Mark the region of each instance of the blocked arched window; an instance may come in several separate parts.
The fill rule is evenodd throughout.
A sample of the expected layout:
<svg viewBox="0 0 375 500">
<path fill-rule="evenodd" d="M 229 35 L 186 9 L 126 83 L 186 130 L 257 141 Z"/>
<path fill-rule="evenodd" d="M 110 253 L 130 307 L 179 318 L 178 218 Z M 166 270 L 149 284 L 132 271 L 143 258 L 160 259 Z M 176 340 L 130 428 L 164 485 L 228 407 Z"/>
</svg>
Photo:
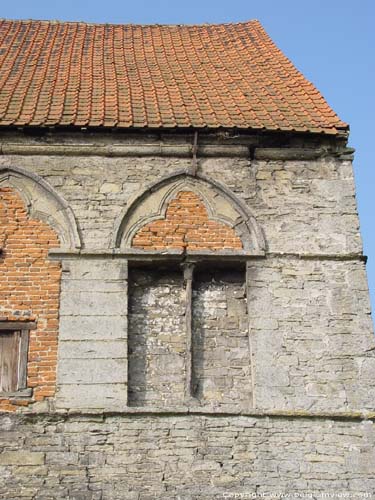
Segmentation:
<svg viewBox="0 0 375 500">
<path fill-rule="evenodd" d="M 129 259 L 128 385 L 128 400 L 130 405 L 141 406 L 171 407 L 185 404 L 250 408 L 252 399 L 251 354 L 249 347 L 246 290 L 246 261 L 249 256 L 261 255 L 265 249 L 260 229 L 246 207 L 232 193 L 204 178 L 177 175 L 156 184 L 136 198 L 120 219 L 113 242 Z"/>
</svg>

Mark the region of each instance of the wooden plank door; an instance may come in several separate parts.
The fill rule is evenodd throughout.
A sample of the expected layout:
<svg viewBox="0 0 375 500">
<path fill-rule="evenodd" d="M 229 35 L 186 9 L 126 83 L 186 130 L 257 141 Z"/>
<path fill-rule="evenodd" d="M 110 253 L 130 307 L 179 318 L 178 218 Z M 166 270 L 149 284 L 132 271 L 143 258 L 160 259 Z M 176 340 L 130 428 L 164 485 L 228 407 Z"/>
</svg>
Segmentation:
<svg viewBox="0 0 375 500">
<path fill-rule="evenodd" d="M 0 392 L 12 392 L 17 391 L 18 387 L 19 357 L 21 331 L 0 331 Z"/>
</svg>

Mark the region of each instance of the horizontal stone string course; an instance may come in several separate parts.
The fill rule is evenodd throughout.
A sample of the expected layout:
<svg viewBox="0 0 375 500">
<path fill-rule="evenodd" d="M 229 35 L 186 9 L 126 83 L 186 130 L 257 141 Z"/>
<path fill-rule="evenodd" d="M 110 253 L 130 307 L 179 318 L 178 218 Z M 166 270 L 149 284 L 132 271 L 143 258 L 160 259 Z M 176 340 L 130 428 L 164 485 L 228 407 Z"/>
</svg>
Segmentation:
<svg viewBox="0 0 375 500">
<path fill-rule="evenodd" d="M 78 144 L 57 144 L 29 145 L 4 143 L 0 143 L 0 154 L 6 155 L 10 154 L 19 155 L 42 155 L 85 156 L 129 157 L 146 156 L 176 157 L 191 158 L 193 151 L 193 146 L 187 145 L 170 145 L 166 144 L 152 145 L 106 145 L 94 144 L 90 145 Z M 218 155 L 226 157 L 249 157 L 249 148 L 246 146 L 226 145 L 220 146 L 208 145 L 198 146 L 198 155 L 204 157 L 214 157 Z"/>
<path fill-rule="evenodd" d="M 106 257 L 130 260 L 160 260 L 173 258 L 177 260 L 186 256 L 190 253 L 181 249 L 174 249 L 167 252 L 151 252 L 145 253 L 143 249 L 132 248 L 125 250 L 120 249 L 82 250 L 69 250 L 51 249 L 49 252 L 49 259 L 60 259 L 66 257 L 70 259 L 79 259 L 83 257 L 86 259 L 96 259 L 100 257 Z M 283 253 L 275 253 L 251 254 L 247 252 L 226 250 L 213 254 L 204 251 L 190 252 L 191 256 L 197 255 L 208 258 L 212 257 L 219 260 L 229 260 L 236 256 L 236 260 L 281 259 L 289 260 L 292 259 L 300 260 L 341 261 L 360 261 L 366 263 L 369 258 L 361 253 L 355 254 L 305 254 Z"/>
<path fill-rule="evenodd" d="M 130 417 L 134 415 L 145 417 L 149 417 L 158 416 L 162 417 L 173 416 L 178 417 L 192 415 L 216 418 L 223 418 L 236 416 L 247 417 L 253 417 L 259 419 L 291 419 L 301 419 L 324 420 L 355 422 L 370 421 L 375 423 L 375 412 L 371 411 L 315 411 L 298 409 L 292 410 L 261 410 L 257 409 L 243 410 L 219 407 L 213 413 L 211 408 L 197 407 L 184 407 L 169 409 L 153 407 L 154 406 L 142 407 L 134 407 L 130 406 L 125 409 L 120 411 L 112 410 L 98 410 L 94 412 L 91 410 L 71 410 L 59 409 L 54 412 L 40 411 L 36 412 L 28 408 L 16 416 L 21 417 L 23 422 L 33 422 L 37 418 L 54 420 L 74 418 L 86 418 L 91 419 L 94 415 L 97 420 L 102 420 L 108 417 Z M 3 412 L 2 416 L 6 416 Z"/>
<path fill-rule="evenodd" d="M 78 144 L 45 144 L 41 145 L 35 144 L 31 145 L 0 143 L 0 155 L 19 155 L 92 156 L 121 157 L 136 157 L 140 155 L 148 157 L 157 156 L 164 157 L 191 158 L 193 151 L 193 146 L 185 145 L 170 145 L 166 144 L 141 146 L 135 145 L 106 145 L 94 144 L 90 145 Z M 321 149 L 311 148 L 261 148 L 231 145 L 222 145 L 224 146 L 204 145 L 198 146 L 197 157 L 214 157 L 247 158 L 251 156 L 259 160 L 313 160 L 330 154 L 336 156 L 343 156 L 343 159 L 352 159 L 353 148 L 349 148 L 333 151 L 325 148 Z"/>
</svg>

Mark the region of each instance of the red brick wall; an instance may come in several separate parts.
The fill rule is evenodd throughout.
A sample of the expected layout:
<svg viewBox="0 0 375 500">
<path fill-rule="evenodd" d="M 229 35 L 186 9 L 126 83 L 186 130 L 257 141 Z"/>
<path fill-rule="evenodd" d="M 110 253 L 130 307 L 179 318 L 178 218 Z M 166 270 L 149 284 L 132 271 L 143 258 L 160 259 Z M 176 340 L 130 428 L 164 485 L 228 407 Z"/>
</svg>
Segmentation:
<svg viewBox="0 0 375 500">
<path fill-rule="evenodd" d="M 180 191 L 167 207 L 165 219 L 150 222 L 140 229 L 138 233 L 133 237 L 132 246 L 138 248 L 151 250 L 174 249 L 205 250 L 219 250 L 230 249 L 237 250 L 243 248 L 242 242 L 233 229 L 226 225 L 209 219 L 207 210 L 200 197 L 193 192 L 189 191 Z"/>
<path fill-rule="evenodd" d="M 59 263 L 51 262 L 47 258 L 49 248 L 59 247 L 59 240 L 53 229 L 47 224 L 39 220 L 29 218 L 22 200 L 17 192 L 10 188 L 0 188 L 0 246 L 3 250 L 0 256 L 0 320 L 37 321 L 37 329 L 30 331 L 28 362 L 28 387 L 34 387 L 34 399 L 38 401 L 55 394 L 56 376 L 59 298 L 61 270 Z M 20 405 L 28 404 L 21 400 L 0 399 L 0 410 L 14 410 Z"/>
</svg>

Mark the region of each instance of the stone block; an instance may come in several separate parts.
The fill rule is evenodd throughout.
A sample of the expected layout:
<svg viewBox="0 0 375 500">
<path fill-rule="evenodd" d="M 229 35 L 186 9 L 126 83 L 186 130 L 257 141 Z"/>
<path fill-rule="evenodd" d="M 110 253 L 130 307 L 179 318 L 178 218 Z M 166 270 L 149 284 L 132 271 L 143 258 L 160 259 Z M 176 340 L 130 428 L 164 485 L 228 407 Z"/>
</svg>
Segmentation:
<svg viewBox="0 0 375 500">
<path fill-rule="evenodd" d="M 56 407 L 59 409 L 69 409 L 82 410 L 80 409 L 113 410 L 122 411 L 127 403 L 127 388 L 126 384 L 105 383 L 99 384 L 88 384 L 84 385 L 76 383 L 77 384 L 65 384 L 58 387 L 58 391 L 56 397 Z"/>
<path fill-rule="evenodd" d="M 127 325 L 127 317 L 122 315 L 114 316 L 88 316 L 82 315 L 78 316 L 64 315 L 60 316 L 59 339 L 63 341 L 106 340 L 126 339 Z"/>
<path fill-rule="evenodd" d="M 68 359 L 113 359 L 120 358 L 124 360 L 127 358 L 127 344 L 125 340 L 111 341 L 113 340 L 96 341 L 87 339 L 82 341 L 60 341 L 59 346 L 59 360 Z"/>
<path fill-rule="evenodd" d="M 59 384 L 114 384 L 125 383 L 127 379 L 127 364 L 125 359 L 61 359 L 58 371 L 58 378 Z"/>
<path fill-rule="evenodd" d="M 74 452 L 56 451 L 58 452 L 47 452 L 46 454 L 45 461 L 47 465 L 56 465 L 60 466 L 73 465 L 78 465 L 78 453 Z"/>
<path fill-rule="evenodd" d="M 127 280 L 111 279 L 64 279 L 62 282 L 62 288 L 61 286 L 62 293 L 81 292 L 113 292 L 126 293 L 127 287 Z"/>
<path fill-rule="evenodd" d="M 119 184 L 111 182 L 104 182 L 100 188 L 100 193 L 108 194 L 117 193 L 121 192 L 121 188 L 122 188 L 121 184 Z"/>
<path fill-rule="evenodd" d="M 123 291 L 119 292 L 104 292 L 87 291 L 83 292 L 61 292 L 60 308 L 61 314 L 65 315 L 80 316 L 113 316 L 126 315 L 127 311 L 127 295 Z"/>
<path fill-rule="evenodd" d="M 85 257 L 83 256 L 78 259 L 64 259 L 63 264 L 67 271 L 64 275 L 63 279 L 72 280 L 118 280 L 123 281 L 127 279 L 127 262 L 122 260 L 115 260 L 110 257 L 108 258 Z M 108 245 L 96 245 L 94 249 L 106 248 Z"/>
<path fill-rule="evenodd" d="M 28 451 L 16 450 L 18 451 L 3 451 L 0 455 L 0 465 L 35 465 L 33 466 L 43 465 L 45 460 L 45 453 Z"/>
</svg>

